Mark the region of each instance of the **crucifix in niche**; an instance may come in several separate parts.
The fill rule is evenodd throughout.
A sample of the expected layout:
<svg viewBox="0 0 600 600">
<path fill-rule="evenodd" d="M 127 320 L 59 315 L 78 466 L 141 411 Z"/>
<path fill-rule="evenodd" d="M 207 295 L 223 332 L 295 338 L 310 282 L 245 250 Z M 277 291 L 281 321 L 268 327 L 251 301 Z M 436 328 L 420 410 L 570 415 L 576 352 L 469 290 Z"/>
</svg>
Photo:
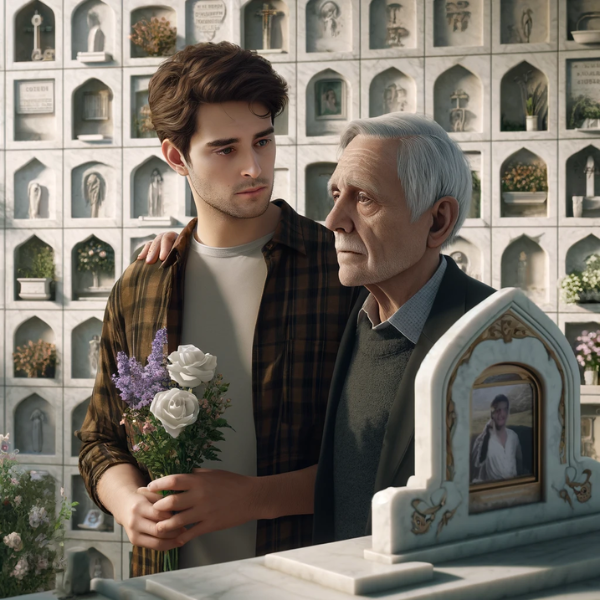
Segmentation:
<svg viewBox="0 0 600 600">
<path fill-rule="evenodd" d="M 33 48 L 31 56 L 32 61 L 55 61 L 55 50 L 50 48 L 45 49 L 42 53 L 41 44 L 41 32 L 52 32 L 53 29 L 51 25 L 43 26 L 43 18 L 36 9 L 31 20 L 32 26 L 24 29 L 25 33 L 33 33 Z"/>
<path fill-rule="evenodd" d="M 263 9 L 254 14 L 257 16 L 262 18 L 262 50 L 272 50 L 271 45 L 272 18 L 282 13 L 272 8 L 271 8 L 268 3 L 264 3 L 262 8 Z"/>
<path fill-rule="evenodd" d="M 393 3 L 386 6 L 387 20 L 386 37 L 385 44 L 389 47 L 403 47 L 402 38 L 408 36 L 410 32 L 400 23 L 400 14 L 402 9 L 402 5 L 398 3 Z"/>
<path fill-rule="evenodd" d="M 461 100 L 468 102 L 469 98 L 468 94 L 462 88 L 454 91 L 450 98 L 454 101 L 456 101 L 456 106 L 450 110 L 450 123 L 454 132 L 464 132 L 466 124 L 467 112 L 465 107 L 461 107 Z"/>
</svg>

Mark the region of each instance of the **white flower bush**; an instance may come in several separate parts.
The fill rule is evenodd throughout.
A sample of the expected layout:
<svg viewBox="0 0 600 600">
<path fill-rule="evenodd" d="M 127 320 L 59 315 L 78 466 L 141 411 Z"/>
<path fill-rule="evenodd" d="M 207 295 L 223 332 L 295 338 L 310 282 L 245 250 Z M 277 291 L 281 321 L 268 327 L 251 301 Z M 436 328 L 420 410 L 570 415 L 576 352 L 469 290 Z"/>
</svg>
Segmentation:
<svg viewBox="0 0 600 600">
<path fill-rule="evenodd" d="M 177 350 L 171 353 L 168 358 L 170 362 L 167 366 L 171 378 L 181 386 L 187 388 L 194 388 L 203 383 L 209 382 L 214 376 L 217 365 L 217 358 L 209 353 L 205 353 L 193 345 L 180 345 Z"/>
<path fill-rule="evenodd" d="M 199 402 L 195 395 L 190 392 L 176 388 L 161 392 L 156 394 L 150 406 L 150 411 L 162 424 L 164 428 L 173 438 L 177 438 L 184 428 L 196 422 L 199 412 Z"/>
</svg>

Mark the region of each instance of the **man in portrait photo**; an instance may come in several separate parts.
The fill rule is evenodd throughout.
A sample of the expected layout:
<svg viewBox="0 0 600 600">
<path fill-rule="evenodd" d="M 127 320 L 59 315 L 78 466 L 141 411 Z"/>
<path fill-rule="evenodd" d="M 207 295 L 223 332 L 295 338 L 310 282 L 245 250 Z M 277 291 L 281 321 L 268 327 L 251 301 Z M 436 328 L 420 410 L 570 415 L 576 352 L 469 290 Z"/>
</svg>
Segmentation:
<svg viewBox="0 0 600 600">
<path fill-rule="evenodd" d="M 510 410 L 510 402 L 507 396 L 503 394 L 497 394 L 492 401 L 490 408 L 491 416 L 480 435 L 474 441 L 472 451 L 472 460 L 471 483 L 478 483 L 514 479 L 523 473 L 523 458 L 521 446 L 517 433 L 507 426 Z"/>
</svg>

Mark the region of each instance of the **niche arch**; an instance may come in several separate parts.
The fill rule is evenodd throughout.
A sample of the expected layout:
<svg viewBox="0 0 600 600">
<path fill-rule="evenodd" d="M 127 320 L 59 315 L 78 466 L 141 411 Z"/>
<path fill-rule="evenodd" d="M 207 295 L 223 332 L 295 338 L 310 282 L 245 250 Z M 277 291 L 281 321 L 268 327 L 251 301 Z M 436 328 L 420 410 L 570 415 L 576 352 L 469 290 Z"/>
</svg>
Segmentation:
<svg viewBox="0 0 600 600">
<path fill-rule="evenodd" d="M 112 89 L 106 84 L 95 78 L 90 78 L 84 82 L 73 91 L 72 98 L 72 139 L 90 142 L 112 141 L 113 135 L 113 101 L 114 95 Z"/>
<path fill-rule="evenodd" d="M 13 351 L 17 351 L 18 347 L 28 346 L 28 342 L 35 342 L 42 340 L 50 344 L 56 344 L 56 338 L 55 333 L 50 325 L 35 315 L 21 323 L 15 331 L 13 339 Z M 13 363 L 13 376 L 16 378 L 27 378 L 25 371 L 19 370 Z M 49 365 L 43 375 L 44 378 L 54 378 L 55 374 L 56 368 Z"/>
<path fill-rule="evenodd" d="M 14 415 L 15 439 L 14 444 L 21 454 L 52 455 L 56 454 L 56 429 L 55 408 L 39 394 L 34 393 L 22 400 L 15 406 Z"/>
<path fill-rule="evenodd" d="M 251 0 L 242 7 L 241 16 L 243 47 L 249 50 L 256 50 L 263 54 L 289 52 L 289 9 L 287 3 L 283 0 L 271 0 L 267 3 L 262 0 Z M 275 12 L 270 16 L 270 35 L 269 46 L 265 47 L 263 36 L 262 19 L 261 15 L 265 4 L 268 4 L 268 9 Z"/>
<path fill-rule="evenodd" d="M 572 245 L 567 252 L 565 266 L 567 275 L 575 271 L 583 271 L 586 267 L 585 260 L 593 254 L 600 254 L 600 239 L 595 235 L 591 233 L 590 234 Z"/>
<path fill-rule="evenodd" d="M 503 252 L 501 260 L 501 287 L 520 287 L 535 303 L 543 303 L 547 302 L 548 278 L 548 257 L 546 253 L 536 240 L 526 235 L 522 235 L 510 243 Z"/>
<path fill-rule="evenodd" d="M 305 216 L 316 221 L 324 221 L 333 206 L 333 200 L 328 192 L 327 186 L 328 182 L 336 167 L 336 163 L 332 162 L 318 162 L 307 165 L 305 172 Z"/>
<path fill-rule="evenodd" d="M 310 0 L 307 4 L 305 9 L 306 27 L 306 52 L 347 52 L 352 50 L 352 0 Z"/>
<path fill-rule="evenodd" d="M 177 214 L 176 173 L 169 167 L 165 161 L 155 156 L 151 156 L 135 167 L 131 174 L 132 189 L 131 198 L 131 217 L 150 216 L 149 205 L 150 196 L 154 194 L 158 199 L 156 208 L 158 217 L 166 217 Z"/>
<path fill-rule="evenodd" d="M 56 45 L 55 34 L 55 18 L 54 11 L 47 5 L 40 0 L 34 0 L 23 6 L 14 16 L 14 52 L 15 62 L 48 61 L 54 61 Z M 36 12 L 41 17 L 42 21 L 40 28 L 40 45 L 39 52 L 34 55 L 34 35 L 32 19 Z"/>
<path fill-rule="evenodd" d="M 72 299 L 94 299 L 107 297 L 115 281 L 115 251 L 111 244 L 92 234 L 83 240 L 74 245 L 71 252 L 72 270 Z M 80 256 L 80 251 L 89 244 L 94 246 L 93 253 L 87 260 L 92 262 L 102 258 L 112 259 L 112 267 L 107 271 L 100 268 L 93 269 L 84 265 Z M 105 252 L 108 257 L 100 257 L 99 252 Z"/>
<path fill-rule="evenodd" d="M 33 158 L 14 173 L 14 219 L 47 219 L 55 217 L 56 185 L 55 172 L 37 158 Z M 39 195 L 34 195 L 30 201 L 30 195 L 35 184 L 39 185 Z"/>
<path fill-rule="evenodd" d="M 101 0 L 85 0 L 76 7 L 71 18 L 71 59 L 76 61 L 78 53 L 88 53 L 88 39 L 90 28 L 98 24 L 100 28 L 96 36 L 94 52 L 104 52 L 114 56 L 115 50 L 115 15 L 112 7 Z"/>
<path fill-rule="evenodd" d="M 74 435 L 75 431 L 79 430 L 82 426 L 92 397 L 90 396 L 74 407 L 71 413 L 71 457 L 75 458 L 78 457 L 82 445 L 80 440 Z"/>
<path fill-rule="evenodd" d="M 325 69 L 312 77 L 306 88 L 306 136 L 313 136 L 332 135 L 341 133 L 349 118 L 351 102 L 351 94 L 349 84 L 341 74 L 332 69 Z"/>
<path fill-rule="evenodd" d="M 165 18 L 171 27 L 177 26 L 177 17 L 176 12 L 172 7 L 160 5 L 149 5 L 140 7 L 132 11 L 130 19 L 131 27 L 130 33 L 132 34 L 134 25 L 143 20 L 150 21 L 154 16 L 158 19 Z M 133 58 L 141 58 L 150 56 L 147 52 L 132 42 L 130 42 L 130 56 Z M 173 53 L 175 49 L 175 44 L 173 48 Z M 181 35 L 180 31 L 177 36 Z"/>
<path fill-rule="evenodd" d="M 588 218 L 600 218 L 600 148 L 593 144 L 590 144 L 581 150 L 571 155 L 566 162 L 566 208 L 568 217 L 575 216 L 576 209 L 574 197 L 583 197 L 581 208 L 581 216 Z"/>
<path fill-rule="evenodd" d="M 88 379 L 95 378 L 97 371 L 97 361 L 95 370 L 93 367 L 93 358 L 94 352 L 97 360 L 99 347 L 99 341 L 102 329 L 102 322 L 95 317 L 91 317 L 74 328 L 71 333 L 71 377 L 74 379 Z"/>
<path fill-rule="evenodd" d="M 394 67 L 390 68 L 376 75 L 371 82 L 369 90 L 369 116 L 374 117 L 393 112 L 405 112 L 416 113 L 416 84 L 413 78 Z"/>
</svg>

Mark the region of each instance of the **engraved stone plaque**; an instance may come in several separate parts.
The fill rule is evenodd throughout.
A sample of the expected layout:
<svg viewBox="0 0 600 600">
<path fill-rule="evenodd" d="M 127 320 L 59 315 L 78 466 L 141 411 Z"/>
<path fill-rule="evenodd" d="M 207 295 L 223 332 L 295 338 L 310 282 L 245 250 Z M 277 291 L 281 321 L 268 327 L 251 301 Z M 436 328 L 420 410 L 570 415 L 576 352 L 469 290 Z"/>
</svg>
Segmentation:
<svg viewBox="0 0 600 600">
<path fill-rule="evenodd" d="M 581 60 L 570 62 L 570 92 L 571 98 L 575 98 L 581 95 L 600 101 L 600 60 Z"/>
<path fill-rule="evenodd" d="M 29 81 L 16 81 L 16 114 L 39 114 L 54 113 L 54 80 L 33 80 Z"/>
<path fill-rule="evenodd" d="M 194 24 L 196 32 L 204 37 L 209 41 L 213 39 L 223 23 L 226 13 L 226 6 L 222 0 L 201 0 L 194 5 Z"/>
</svg>

